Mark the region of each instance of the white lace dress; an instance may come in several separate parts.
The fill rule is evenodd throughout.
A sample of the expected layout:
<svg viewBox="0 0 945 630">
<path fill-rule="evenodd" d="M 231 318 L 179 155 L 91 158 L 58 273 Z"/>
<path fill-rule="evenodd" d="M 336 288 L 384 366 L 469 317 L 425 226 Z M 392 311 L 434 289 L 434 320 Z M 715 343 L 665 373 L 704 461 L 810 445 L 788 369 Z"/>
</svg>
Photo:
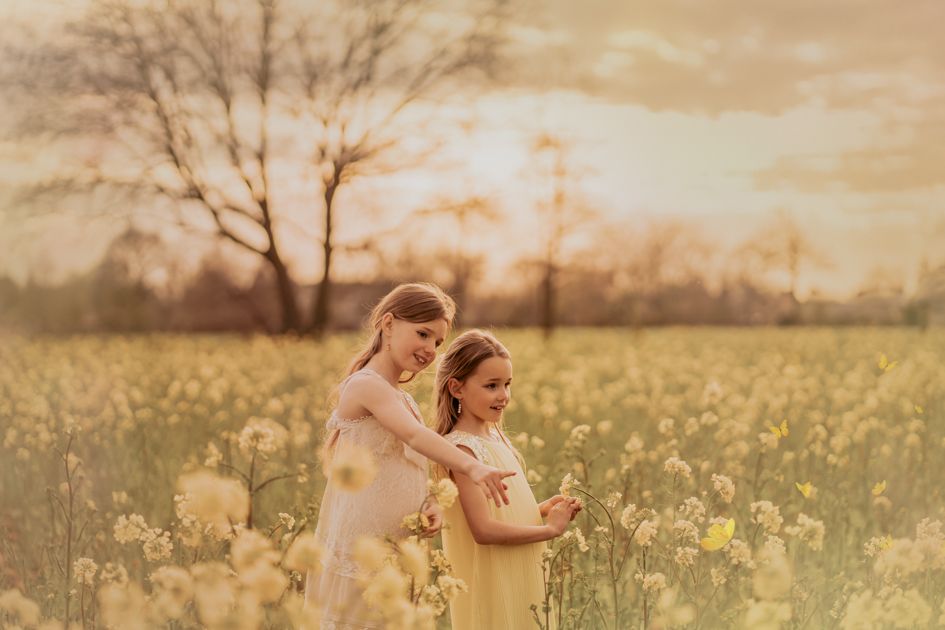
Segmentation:
<svg viewBox="0 0 945 630">
<path fill-rule="evenodd" d="M 378 472 L 370 485 L 355 493 L 343 491 L 333 485 L 329 476 L 321 505 L 315 534 L 323 549 L 322 570 L 320 574 L 311 573 L 307 576 L 305 602 L 321 609 L 321 630 L 357 630 L 379 628 L 384 626 L 362 600 L 358 577 L 360 570 L 352 557 L 353 544 L 362 536 L 403 538 L 410 534 L 399 526 L 405 516 L 418 510 L 426 495 L 427 473 L 427 459 L 400 440 L 370 415 L 351 419 L 340 418 L 334 410 L 328 420 L 329 442 L 336 448 L 346 443 L 360 445 L 373 453 Z M 401 390 L 406 405 L 420 422 L 420 410 L 411 396 Z M 365 368 L 358 372 L 384 378 L 372 370 Z"/>
</svg>

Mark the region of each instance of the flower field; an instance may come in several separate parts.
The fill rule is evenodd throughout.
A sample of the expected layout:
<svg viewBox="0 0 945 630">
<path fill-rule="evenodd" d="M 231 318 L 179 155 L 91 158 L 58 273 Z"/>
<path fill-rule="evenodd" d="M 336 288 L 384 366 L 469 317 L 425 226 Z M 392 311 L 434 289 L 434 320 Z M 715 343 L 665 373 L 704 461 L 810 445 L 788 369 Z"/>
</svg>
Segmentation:
<svg viewBox="0 0 945 630">
<path fill-rule="evenodd" d="M 901 329 L 708 329 L 564 330 L 546 344 L 535 331 L 497 331 L 514 356 L 513 400 L 505 415 L 506 429 L 528 464 L 527 476 L 539 501 L 560 492 L 584 498 L 585 509 L 545 556 L 547 603 L 534 609 L 535 628 L 945 628 L 945 331 Z M 316 628 L 310 609 L 302 609 L 303 577 L 321 553 L 312 536 L 325 477 L 318 454 L 332 389 L 359 342 L 343 334 L 319 342 L 282 338 L 140 336 L 0 339 L 0 627 L 63 628 L 63 619 L 80 628 Z M 447 601 L 462 589 L 434 538 L 400 541 L 364 540 L 357 555 L 371 579 L 364 586 L 391 628 L 448 628 Z M 354 490 L 375 474 L 368 459 L 339 457 L 334 465 Z M 407 386 L 429 417 L 432 369 Z M 452 489 L 436 485 L 430 492 L 452 501 Z"/>
</svg>

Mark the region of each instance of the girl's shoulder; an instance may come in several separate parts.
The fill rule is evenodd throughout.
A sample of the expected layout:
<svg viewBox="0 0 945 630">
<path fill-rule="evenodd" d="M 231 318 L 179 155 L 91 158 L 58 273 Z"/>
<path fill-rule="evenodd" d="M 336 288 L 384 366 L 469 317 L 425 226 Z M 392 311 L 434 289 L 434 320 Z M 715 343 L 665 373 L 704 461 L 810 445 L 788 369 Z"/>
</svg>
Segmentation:
<svg viewBox="0 0 945 630">
<path fill-rule="evenodd" d="M 377 372 L 369 368 L 362 368 L 345 377 L 339 385 L 341 397 L 348 393 L 357 396 L 366 392 L 377 391 L 386 391 L 391 388 L 390 384 Z"/>
<path fill-rule="evenodd" d="M 376 371 L 367 367 L 363 367 L 353 372 L 342 380 L 342 386 L 357 382 L 377 384 L 385 384 L 386 382 L 382 376 Z"/>
<path fill-rule="evenodd" d="M 341 417 L 363 417 L 370 416 L 370 412 L 364 405 L 365 401 L 374 398 L 376 394 L 382 394 L 391 387 L 384 378 L 376 372 L 367 368 L 362 368 L 343 379 L 339 385 L 338 398 L 333 411 Z"/>
<path fill-rule="evenodd" d="M 473 453 L 475 457 L 484 463 L 492 465 L 491 457 L 486 446 L 484 438 L 459 430 L 455 430 L 443 436 L 447 441 L 455 446 L 463 446 L 469 448 Z"/>
</svg>

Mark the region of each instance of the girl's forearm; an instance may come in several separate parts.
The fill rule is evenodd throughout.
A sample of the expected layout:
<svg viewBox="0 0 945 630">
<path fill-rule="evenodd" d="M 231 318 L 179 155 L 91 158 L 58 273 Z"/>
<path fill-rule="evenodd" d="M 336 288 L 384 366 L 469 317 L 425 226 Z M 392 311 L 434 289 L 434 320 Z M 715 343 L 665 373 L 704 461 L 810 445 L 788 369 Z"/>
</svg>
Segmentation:
<svg viewBox="0 0 945 630">
<path fill-rule="evenodd" d="M 414 432 L 406 442 L 410 447 L 432 460 L 455 472 L 468 476 L 476 464 L 477 460 L 445 440 L 442 436 L 422 425 Z"/>
<path fill-rule="evenodd" d="M 546 524 L 540 525 L 515 525 L 491 519 L 472 532 L 475 540 L 478 544 L 489 545 L 509 545 L 535 543 L 549 540 L 555 538 L 561 533 L 551 526 Z"/>
</svg>

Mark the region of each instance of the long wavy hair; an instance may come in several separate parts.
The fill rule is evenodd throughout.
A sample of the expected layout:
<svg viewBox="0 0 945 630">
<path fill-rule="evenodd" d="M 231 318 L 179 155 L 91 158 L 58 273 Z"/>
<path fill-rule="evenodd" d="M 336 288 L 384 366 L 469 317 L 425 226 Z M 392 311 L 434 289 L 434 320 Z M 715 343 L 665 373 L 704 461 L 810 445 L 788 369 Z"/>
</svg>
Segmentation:
<svg viewBox="0 0 945 630">
<path fill-rule="evenodd" d="M 455 301 L 439 287 L 431 283 L 406 283 L 396 287 L 381 299 L 371 312 L 368 322 L 368 339 L 363 348 L 354 358 L 349 365 L 345 376 L 351 375 L 364 367 L 382 348 L 383 340 L 381 321 L 384 315 L 389 312 L 396 318 L 413 323 L 423 323 L 443 319 L 447 322 L 448 329 L 452 328 L 456 312 Z M 402 383 L 407 383 L 415 377 L 416 372 Z"/>
<path fill-rule="evenodd" d="M 459 401 L 449 392 L 449 381 L 454 378 L 461 382 L 468 378 L 484 360 L 494 357 L 499 357 L 511 360 L 511 355 L 507 348 L 490 333 L 479 329 L 471 329 L 458 336 L 451 344 L 440 360 L 436 375 L 434 389 L 434 430 L 442 436 L 451 432 L 455 426 L 459 416 Z M 525 471 L 526 465 L 524 459 L 518 450 L 512 444 L 503 429 L 503 419 L 495 425 L 501 437 L 512 451 Z M 437 463 L 431 471 L 436 480 L 450 474 Z"/>
<path fill-rule="evenodd" d="M 511 359 L 511 355 L 505 346 L 491 334 L 479 329 L 471 329 L 458 336 L 451 344 L 441 359 L 437 370 L 434 388 L 435 407 L 434 430 L 441 435 L 447 434 L 454 428 L 459 416 L 459 401 L 449 392 L 449 380 L 455 379 L 461 382 L 465 381 L 485 359 L 496 357 Z"/>
</svg>

